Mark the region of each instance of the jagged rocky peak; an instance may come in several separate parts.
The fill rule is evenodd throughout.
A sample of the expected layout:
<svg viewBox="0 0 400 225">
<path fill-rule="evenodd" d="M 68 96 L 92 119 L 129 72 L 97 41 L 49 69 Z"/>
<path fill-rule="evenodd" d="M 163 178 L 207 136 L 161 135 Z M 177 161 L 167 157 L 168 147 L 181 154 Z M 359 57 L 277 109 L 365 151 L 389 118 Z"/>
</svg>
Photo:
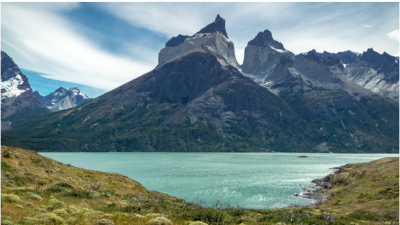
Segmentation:
<svg viewBox="0 0 400 225">
<path fill-rule="evenodd" d="M 253 40 L 249 41 L 245 49 L 244 61 L 242 67 L 242 71 L 245 76 L 249 76 L 251 78 L 257 83 L 263 83 L 265 78 L 271 74 L 276 64 L 280 60 L 282 55 L 285 55 L 289 57 L 294 57 L 293 53 L 284 49 L 283 44 L 273 39 L 272 34 L 268 29 L 263 32 L 259 32 Z"/>
<path fill-rule="evenodd" d="M 179 46 L 181 44 L 183 44 L 185 39 L 191 36 L 186 35 L 183 35 L 179 34 L 178 36 L 172 38 L 166 43 L 166 47 L 170 47 Z"/>
<path fill-rule="evenodd" d="M 64 87 L 60 87 L 53 92 L 46 96 L 42 96 L 39 92 L 35 91 L 34 94 L 37 99 L 44 105 L 49 108 L 53 112 L 70 108 L 81 104 L 91 99 L 87 96 L 81 93 L 79 89 L 77 87 L 73 87 L 68 90 Z"/>
<path fill-rule="evenodd" d="M 314 49 L 310 52 L 312 52 L 318 56 L 326 58 L 327 57 L 338 59 L 344 64 L 350 64 L 355 62 L 358 61 L 361 55 L 360 53 L 354 52 L 349 50 L 341 52 L 336 53 L 332 53 L 325 51 L 323 53 L 319 53 Z"/>
<path fill-rule="evenodd" d="M 197 33 L 192 36 L 180 35 L 174 37 L 167 42 L 166 47 L 161 50 L 159 54 L 159 58 L 157 67 L 159 67 L 166 63 L 170 62 L 187 54 L 195 52 L 200 52 L 209 53 L 215 56 L 219 61 L 222 65 L 226 66 L 230 65 L 238 69 L 240 68 L 235 56 L 234 45 L 227 37 L 225 26 L 225 20 L 218 15 L 215 21 L 202 29 Z"/>
<path fill-rule="evenodd" d="M 336 59 L 329 56 L 325 58 L 323 57 L 317 56 L 313 51 L 309 51 L 305 56 L 306 59 L 319 63 L 320 63 L 327 66 L 335 66 L 343 70 L 344 68 L 343 64 L 341 63 L 339 59 Z"/>
<path fill-rule="evenodd" d="M 255 38 L 249 42 L 248 43 L 248 44 L 262 47 L 266 47 L 269 46 L 278 49 L 285 50 L 283 44 L 273 39 L 272 34 L 269 30 L 265 30 L 264 32 L 259 32 Z"/>
<path fill-rule="evenodd" d="M 208 25 L 204 28 L 203 28 L 198 32 L 195 34 L 204 33 L 213 33 L 218 31 L 222 33 L 227 39 L 228 37 L 225 27 L 225 21 L 221 16 L 220 18 L 219 14 L 218 14 L 214 22 Z"/>
<path fill-rule="evenodd" d="M 47 108 L 40 103 L 34 96 L 27 78 L 20 70 L 18 66 L 14 62 L 11 57 L 6 54 L 5 52 L 1 51 L 1 114 L 2 118 L 1 123 L 2 125 L 1 130 L 11 129 L 11 123 L 22 119 L 26 119 L 32 117 L 45 114 L 50 112 Z"/>
</svg>

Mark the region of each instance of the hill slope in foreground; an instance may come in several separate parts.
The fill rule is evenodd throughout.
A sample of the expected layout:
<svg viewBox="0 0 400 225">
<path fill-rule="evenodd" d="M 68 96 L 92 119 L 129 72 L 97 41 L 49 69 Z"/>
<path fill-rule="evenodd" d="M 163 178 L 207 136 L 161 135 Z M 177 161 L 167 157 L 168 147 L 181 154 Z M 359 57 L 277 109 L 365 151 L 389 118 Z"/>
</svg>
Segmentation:
<svg viewBox="0 0 400 225">
<path fill-rule="evenodd" d="M 394 222 L 398 217 L 399 183 L 399 158 L 386 158 L 366 163 L 350 164 L 341 167 L 340 173 L 329 175 L 318 182 L 325 188 L 319 192 L 320 196 L 328 196 L 325 203 L 314 206 L 259 210 L 245 209 L 225 203 L 216 202 L 213 208 L 204 207 L 201 200 L 194 203 L 188 203 L 184 200 L 169 196 L 165 194 L 145 189 L 141 184 L 125 176 L 118 174 L 87 170 L 70 166 L 40 155 L 33 151 L 1 146 L 1 189 L 2 197 L 1 202 L 2 224 L 182 224 L 311 224 L 379 224 L 383 221 Z"/>
</svg>

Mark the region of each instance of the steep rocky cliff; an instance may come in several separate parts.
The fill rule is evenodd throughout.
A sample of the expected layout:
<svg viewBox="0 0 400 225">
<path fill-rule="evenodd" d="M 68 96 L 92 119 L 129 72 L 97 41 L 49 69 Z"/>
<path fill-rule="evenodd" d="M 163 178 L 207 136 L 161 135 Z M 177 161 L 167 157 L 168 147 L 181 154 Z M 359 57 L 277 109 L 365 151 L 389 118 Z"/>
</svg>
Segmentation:
<svg viewBox="0 0 400 225">
<path fill-rule="evenodd" d="M 245 49 L 245 53 L 244 60 L 242 67 L 242 71 L 245 75 L 250 77 L 256 82 L 260 84 L 264 82 L 265 78 L 271 73 L 274 67 L 283 54 L 293 58 L 294 54 L 286 50 L 281 43 L 273 39 L 272 34 L 268 29 L 263 32 L 259 32 L 255 38 L 249 42 Z"/>
<path fill-rule="evenodd" d="M 225 59 L 220 62 L 239 68 L 239 65 L 236 60 L 234 48 L 234 44 L 228 38 L 225 28 L 225 20 L 218 15 L 214 22 L 210 24 L 192 36 L 185 36 L 181 35 L 174 37 L 169 41 L 167 42 L 166 47 L 161 50 L 159 54 L 158 66 L 162 65 L 186 54 L 194 52 L 206 52 L 214 55 L 219 59 Z"/>
<path fill-rule="evenodd" d="M 51 112 L 47 108 L 40 103 L 34 96 L 27 78 L 20 70 L 11 58 L 5 52 L 1 51 L 1 118 L 2 116 L 1 124 L 2 130 L 10 129 L 13 123 L 17 121 L 45 114 Z"/>
</svg>

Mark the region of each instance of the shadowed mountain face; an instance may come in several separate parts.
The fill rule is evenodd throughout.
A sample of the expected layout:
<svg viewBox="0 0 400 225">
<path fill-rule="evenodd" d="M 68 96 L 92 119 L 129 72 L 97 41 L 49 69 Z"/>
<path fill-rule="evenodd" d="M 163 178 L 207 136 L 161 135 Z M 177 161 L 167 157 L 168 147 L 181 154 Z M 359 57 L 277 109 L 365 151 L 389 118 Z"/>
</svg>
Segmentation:
<svg viewBox="0 0 400 225">
<path fill-rule="evenodd" d="M 91 99 L 87 96 L 82 94 L 78 88 L 71 88 L 68 90 L 62 87 L 60 87 L 54 92 L 53 92 L 46 96 L 41 96 L 39 92 L 36 91 L 33 93 L 36 98 L 44 105 L 54 112 L 74 107 L 83 103 Z"/>
<path fill-rule="evenodd" d="M 5 52 L 1 51 L 1 98 L 2 130 L 11 129 L 13 123 L 17 121 L 26 119 L 45 114 L 50 112 L 47 108 L 40 103 L 34 96 L 27 78 L 19 69 L 18 67 L 11 58 Z"/>
<path fill-rule="evenodd" d="M 270 85 L 261 86 L 248 77 L 243 76 L 234 62 L 233 45 L 219 29 L 215 30 L 211 29 L 212 33 L 198 33 L 161 50 L 159 59 L 160 63 L 155 69 L 105 94 L 76 107 L 17 124 L 18 129 L 1 134 L 3 143 L 10 145 L 45 151 L 128 151 L 180 151 L 185 152 L 226 151 L 247 152 L 251 151 L 338 152 L 398 152 L 398 126 L 391 121 L 398 121 L 398 106 L 361 93 L 358 97 L 339 89 L 330 89 L 316 81 L 337 80 L 334 87 L 349 87 L 343 80 L 343 66 L 335 59 L 325 59 L 312 55 L 300 55 L 298 59 L 287 50 L 275 50 L 270 46 L 259 47 L 265 50 L 266 56 L 272 54 L 274 60 L 265 79 Z M 322 78 L 306 73 L 307 69 L 325 73 Z M 296 65 L 302 60 L 305 64 L 302 68 Z"/>
<path fill-rule="evenodd" d="M 204 33 L 211 33 L 218 32 L 222 33 L 227 39 L 228 37 L 225 27 L 225 20 L 218 15 L 217 16 L 214 22 L 208 25 L 204 28 L 203 28 L 198 32 L 195 34 Z"/>
</svg>

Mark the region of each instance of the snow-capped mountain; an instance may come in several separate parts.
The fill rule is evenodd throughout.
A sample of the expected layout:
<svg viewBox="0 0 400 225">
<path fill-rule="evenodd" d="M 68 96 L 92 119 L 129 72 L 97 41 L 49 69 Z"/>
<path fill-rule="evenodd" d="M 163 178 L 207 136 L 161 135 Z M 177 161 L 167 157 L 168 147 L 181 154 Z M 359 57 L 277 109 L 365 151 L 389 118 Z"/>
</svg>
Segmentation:
<svg viewBox="0 0 400 225">
<path fill-rule="evenodd" d="M 51 112 L 44 106 L 34 97 L 28 80 L 11 58 L 5 52 L 1 51 L 1 113 L 2 123 L 1 130 L 11 129 L 11 123 L 19 120 L 28 118 L 33 117 Z"/>
<path fill-rule="evenodd" d="M 44 105 L 54 112 L 74 107 L 75 106 L 79 105 L 91 99 L 87 96 L 81 93 L 79 89 L 75 87 L 71 88 L 68 90 L 62 87 L 60 87 L 54 92 L 53 92 L 46 96 L 42 96 L 37 90 L 33 93 L 38 100 Z"/>
</svg>

